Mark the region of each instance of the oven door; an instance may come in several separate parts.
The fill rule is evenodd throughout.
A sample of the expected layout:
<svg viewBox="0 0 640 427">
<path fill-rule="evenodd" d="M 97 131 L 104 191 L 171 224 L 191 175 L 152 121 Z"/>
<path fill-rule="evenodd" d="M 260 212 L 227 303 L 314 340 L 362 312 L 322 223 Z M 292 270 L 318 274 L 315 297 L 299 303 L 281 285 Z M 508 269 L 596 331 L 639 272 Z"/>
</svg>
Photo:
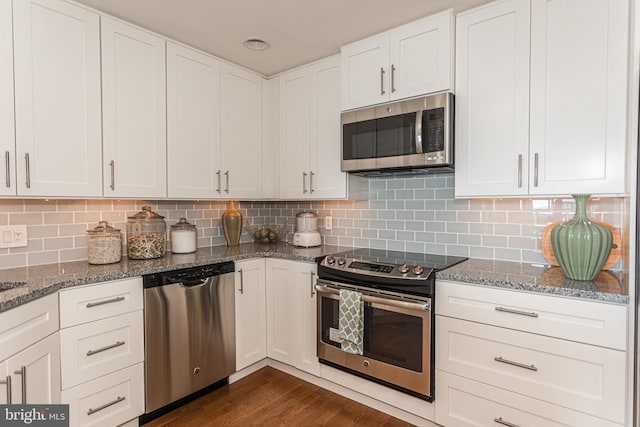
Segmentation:
<svg viewBox="0 0 640 427">
<path fill-rule="evenodd" d="M 390 293 L 369 292 L 365 289 L 349 285 L 345 287 L 340 283 L 319 280 L 316 288 L 318 292 L 318 343 L 317 350 L 320 361 L 331 366 L 354 373 L 427 400 L 432 400 L 433 371 L 432 362 L 432 321 L 431 300 L 427 298 L 406 299 Z M 364 321 L 363 356 L 342 351 L 339 336 L 339 288 L 361 291 L 364 304 Z"/>
</svg>

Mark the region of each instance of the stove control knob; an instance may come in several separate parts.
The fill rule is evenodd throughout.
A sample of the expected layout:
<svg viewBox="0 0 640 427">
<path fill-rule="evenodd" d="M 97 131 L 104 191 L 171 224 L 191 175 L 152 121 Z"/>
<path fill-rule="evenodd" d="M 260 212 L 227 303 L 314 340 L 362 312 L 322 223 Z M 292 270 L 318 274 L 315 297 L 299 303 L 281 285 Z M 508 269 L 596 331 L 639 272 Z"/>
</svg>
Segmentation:
<svg viewBox="0 0 640 427">
<path fill-rule="evenodd" d="M 328 265 L 334 265 L 336 260 L 335 259 L 333 256 L 328 256 L 330 257 L 327 257 L 326 261 Z"/>
<path fill-rule="evenodd" d="M 342 267 L 346 264 L 346 260 L 343 258 L 339 258 L 337 262 L 340 267 Z"/>
<path fill-rule="evenodd" d="M 416 276 L 420 276 L 424 271 L 423 267 L 419 266 L 421 265 L 417 265 L 413 268 L 413 272 Z"/>
<path fill-rule="evenodd" d="M 399 266 L 399 271 L 401 274 L 405 274 L 409 272 L 410 268 L 407 264 L 401 264 L 403 265 Z"/>
</svg>

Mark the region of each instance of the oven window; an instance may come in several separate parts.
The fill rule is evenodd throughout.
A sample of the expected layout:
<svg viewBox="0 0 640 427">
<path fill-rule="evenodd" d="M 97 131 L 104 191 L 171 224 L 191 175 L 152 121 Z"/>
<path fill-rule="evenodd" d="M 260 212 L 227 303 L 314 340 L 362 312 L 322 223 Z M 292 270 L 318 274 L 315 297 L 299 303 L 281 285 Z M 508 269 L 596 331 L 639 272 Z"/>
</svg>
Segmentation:
<svg viewBox="0 0 640 427">
<path fill-rule="evenodd" d="M 422 340 L 423 334 L 423 320 L 419 317 L 373 307 L 370 303 L 365 303 L 364 318 L 364 356 L 383 362 L 417 372 L 422 372 L 423 346 Z M 322 297 L 321 302 L 322 336 L 321 338 L 324 343 L 340 348 L 338 335 L 339 319 L 339 301 L 335 299 Z"/>
<path fill-rule="evenodd" d="M 398 156 L 416 153 L 415 142 L 415 121 L 416 113 L 405 114 L 343 125 L 343 160 L 376 158 Z"/>
</svg>

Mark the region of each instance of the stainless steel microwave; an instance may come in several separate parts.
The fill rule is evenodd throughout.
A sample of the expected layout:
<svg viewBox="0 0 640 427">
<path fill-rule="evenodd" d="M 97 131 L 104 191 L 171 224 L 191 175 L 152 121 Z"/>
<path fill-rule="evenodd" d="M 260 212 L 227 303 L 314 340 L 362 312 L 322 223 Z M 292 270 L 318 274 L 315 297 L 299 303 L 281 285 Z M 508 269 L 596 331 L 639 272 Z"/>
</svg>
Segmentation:
<svg viewBox="0 0 640 427">
<path fill-rule="evenodd" d="M 453 96 L 450 92 L 432 95 L 345 112 L 341 113 L 341 171 L 370 176 L 391 174 L 443 172 L 452 171 L 454 164 L 453 141 Z"/>
</svg>

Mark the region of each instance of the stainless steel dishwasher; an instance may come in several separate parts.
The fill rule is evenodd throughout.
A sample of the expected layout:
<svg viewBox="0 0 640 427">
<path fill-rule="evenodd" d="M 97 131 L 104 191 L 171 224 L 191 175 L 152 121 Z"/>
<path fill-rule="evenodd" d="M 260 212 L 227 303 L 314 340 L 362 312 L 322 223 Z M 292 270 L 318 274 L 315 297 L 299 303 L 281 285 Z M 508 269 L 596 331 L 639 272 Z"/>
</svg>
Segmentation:
<svg viewBox="0 0 640 427">
<path fill-rule="evenodd" d="M 221 263 L 148 275 L 143 277 L 144 284 L 146 413 L 159 412 L 168 405 L 228 377 L 235 369 L 235 347 L 234 262 Z"/>
</svg>

